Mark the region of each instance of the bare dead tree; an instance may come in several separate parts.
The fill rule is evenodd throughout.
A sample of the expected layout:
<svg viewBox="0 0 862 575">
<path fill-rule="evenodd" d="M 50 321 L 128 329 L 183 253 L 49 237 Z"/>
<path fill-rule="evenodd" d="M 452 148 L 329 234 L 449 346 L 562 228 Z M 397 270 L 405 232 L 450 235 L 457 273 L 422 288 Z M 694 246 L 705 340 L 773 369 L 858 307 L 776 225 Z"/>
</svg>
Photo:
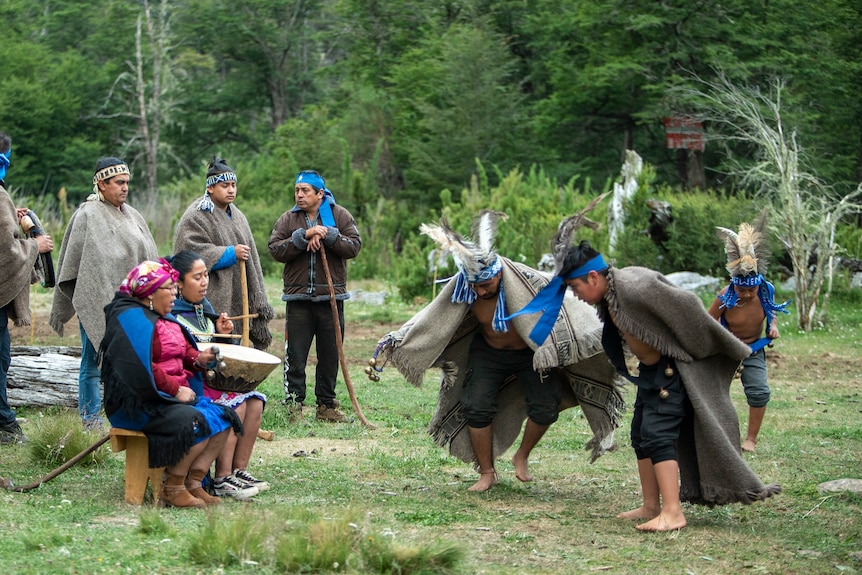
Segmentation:
<svg viewBox="0 0 862 575">
<path fill-rule="evenodd" d="M 781 80 L 775 79 L 764 93 L 758 87 L 736 86 L 721 73 L 714 82 L 696 78 L 701 87 L 674 90 L 698 108 L 700 117 L 718 128 L 718 133 L 710 135 L 710 139 L 731 143 L 743 143 L 759 150 L 754 163 L 744 164 L 736 160 L 727 145 L 729 163 L 743 184 L 750 186 L 771 206 L 770 226 L 785 247 L 793 265 L 798 328 L 807 332 L 825 317 L 832 285 L 833 263 L 841 248 L 835 242 L 836 226 L 847 216 L 862 211 L 862 184 L 849 194 L 841 195 L 805 168 L 810 162 L 799 146 L 795 131 L 786 129 L 782 120 L 781 96 L 784 85 Z"/>
</svg>

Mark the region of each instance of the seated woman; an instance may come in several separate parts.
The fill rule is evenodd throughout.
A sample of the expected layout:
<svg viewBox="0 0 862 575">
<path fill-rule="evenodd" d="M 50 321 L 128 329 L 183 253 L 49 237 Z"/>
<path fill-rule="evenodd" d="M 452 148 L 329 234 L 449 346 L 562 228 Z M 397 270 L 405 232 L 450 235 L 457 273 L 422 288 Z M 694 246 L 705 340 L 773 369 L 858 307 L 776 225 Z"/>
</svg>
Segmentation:
<svg viewBox="0 0 862 575">
<path fill-rule="evenodd" d="M 204 382 L 204 394 L 216 403 L 234 409 L 241 420 L 245 431 L 243 435 L 230 434 L 216 461 L 216 473 L 213 487 L 217 496 L 234 496 L 237 491 L 246 488 L 254 488 L 258 491 L 268 490 L 269 484 L 252 476 L 247 469 L 261 423 L 262 415 L 267 397 L 258 391 L 243 393 L 214 390 Z M 209 274 L 203 259 L 195 252 L 184 250 L 171 257 L 171 264 L 178 273 L 179 299 L 174 303 L 173 313 L 177 319 L 199 342 L 207 343 L 217 339 L 211 334 L 230 334 L 233 330 L 233 324 L 224 312 L 217 315 L 206 296 L 209 283 Z M 219 338 L 227 342 L 232 340 Z"/>
<path fill-rule="evenodd" d="M 112 426 L 141 431 L 149 441 L 149 467 L 165 467 L 165 478 L 159 496 L 161 504 L 182 507 L 203 507 L 220 503 L 219 499 L 206 493 L 200 483 L 227 440 L 231 428 L 242 434 L 242 424 L 234 412 L 204 397 L 201 372 L 216 364 L 213 348 L 201 352 L 170 313 L 175 299 L 177 274 L 166 260 L 143 262 L 130 271 L 112 302 L 105 307 L 106 332 L 100 347 L 106 413 Z"/>
</svg>

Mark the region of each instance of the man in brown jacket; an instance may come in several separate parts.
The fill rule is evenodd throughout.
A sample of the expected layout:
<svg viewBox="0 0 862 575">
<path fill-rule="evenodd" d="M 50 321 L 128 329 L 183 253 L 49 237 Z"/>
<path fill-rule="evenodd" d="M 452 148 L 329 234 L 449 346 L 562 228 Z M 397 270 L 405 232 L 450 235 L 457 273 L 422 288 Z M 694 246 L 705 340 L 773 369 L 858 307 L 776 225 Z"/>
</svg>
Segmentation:
<svg viewBox="0 0 862 575">
<path fill-rule="evenodd" d="M 316 339 L 317 366 L 315 374 L 316 417 L 320 420 L 334 422 L 350 421 L 340 409 L 335 393 L 339 359 L 328 283 L 323 265 L 321 250 L 325 252 L 334 290 L 342 338 L 344 331 L 343 301 L 350 297 L 347 291 L 347 260 L 356 257 L 361 248 L 361 239 L 354 219 L 348 210 L 336 204 L 321 175 L 313 171 L 302 171 L 297 175 L 295 183 L 295 205 L 281 216 L 275 224 L 268 245 L 269 253 L 278 261 L 284 263 L 282 300 L 286 302 L 286 317 L 284 383 L 287 404 L 295 415 L 300 415 L 306 396 L 306 366 L 312 339 Z"/>
<path fill-rule="evenodd" d="M 7 322 L 11 318 L 16 325 L 30 325 L 29 297 L 29 286 L 38 254 L 53 251 L 53 242 L 50 236 L 44 234 L 32 239 L 23 237 L 19 223 L 26 210 L 17 210 L 5 188 L 5 177 L 11 154 L 11 140 L 4 132 L 0 132 L 0 237 L 0 267 L 3 271 L 0 281 L 0 444 L 20 443 L 26 440 L 7 398 L 7 375 L 11 362 L 10 335 Z"/>
</svg>

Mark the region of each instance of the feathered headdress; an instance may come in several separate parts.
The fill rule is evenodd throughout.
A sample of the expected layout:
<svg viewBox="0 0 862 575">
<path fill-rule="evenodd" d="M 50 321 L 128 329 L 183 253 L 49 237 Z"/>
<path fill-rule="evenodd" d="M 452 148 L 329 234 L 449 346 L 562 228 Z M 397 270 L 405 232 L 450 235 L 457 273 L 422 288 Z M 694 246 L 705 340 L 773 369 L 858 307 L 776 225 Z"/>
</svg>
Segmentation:
<svg viewBox="0 0 862 575">
<path fill-rule="evenodd" d="M 764 208 L 754 226 L 747 223 L 742 223 L 738 233 L 724 227 L 717 227 L 717 234 L 720 239 L 724 240 L 727 257 L 727 269 L 732 278 L 743 277 L 765 276 L 768 265 L 769 253 L 765 234 L 768 209 Z"/>
<path fill-rule="evenodd" d="M 441 249 L 449 251 L 460 271 L 455 277 L 456 284 L 450 300 L 454 303 L 465 303 L 472 304 L 477 297 L 470 284 L 490 280 L 502 270 L 502 264 L 493 246 L 499 222 L 508 218 L 502 211 L 482 210 L 473 221 L 472 233 L 476 241 L 463 237 L 453 230 L 445 218 L 441 218 L 439 225 L 431 224 L 420 224 L 420 232 L 435 241 Z M 493 328 L 500 333 L 508 330 L 508 324 L 502 319 L 505 314 L 505 302 L 501 282 Z"/>
<path fill-rule="evenodd" d="M 789 313 L 786 309 L 791 300 L 778 305 L 774 300 L 774 286 L 764 278 L 767 269 L 769 254 L 766 238 L 766 223 L 768 210 L 764 208 L 753 226 L 747 223 L 741 223 L 738 233 L 724 227 L 717 227 L 717 236 L 725 242 L 725 250 L 728 260 L 726 268 L 731 276 L 730 284 L 724 294 L 718 296 L 722 307 L 728 309 L 735 307 L 738 301 L 737 287 L 758 287 L 758 297 L 766 315 L 767 325 L 767 333 L 776 312 Z M 763 338 L 760 343 L 768 340 Z"/>
<path fill-rule="evenodd" d="M 421 233 L 425 234 L 437 243 L 441 248 L 450 252 L 460 270 L 472 284 L 482 280 L 483 272 L 496 261 L 498 257 L 494 249 L 493 243 L 497 232 L 499 221 L 507 219 L 507 215 L 501 212 L 489 210 L 484 210 L 477 215 L 473 222 L 472 232 L 477 242 L 462 236 L 453 230 L 445 218 L 441 218 L 439 225 L 431 224 L 422 224 L 419 229 Z"/>
<path fill-rule="evenodd" d="M 556 322 L 565 296 L 566 286 L 564 279 L 560 274 L 568 252 L 574 242 L 575 232 L 583 226 L 595 229 L 599 226 L 585 215 L 597 206 L 609 193 L 607 192 L 589 202 L 585 208 L 562 221 L 551 243 L 554 259 L 555 275 L 547 285 L 539 291 L 529 304 L 517 312 L 505 318 L 507 320 L 523 314 L 542 313 L 542 315 L 530 333 L 529 338 L 538 345 L 542 345 L 550 334 Z M 603 259 L 600 255 L 578 269 L 600 269 L 606 267 Z"/>
</svg>

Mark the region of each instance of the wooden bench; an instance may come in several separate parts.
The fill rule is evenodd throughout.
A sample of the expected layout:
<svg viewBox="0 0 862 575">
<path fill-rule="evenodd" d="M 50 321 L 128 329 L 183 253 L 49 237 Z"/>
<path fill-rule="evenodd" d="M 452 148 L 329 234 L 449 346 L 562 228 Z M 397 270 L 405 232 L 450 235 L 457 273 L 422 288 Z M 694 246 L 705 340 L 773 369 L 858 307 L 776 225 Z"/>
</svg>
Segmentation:
<svg viewBox="0 0 862 575">
<path fill-rule="evenodd" d="M 142 432 L 118 428 L 110 428 L 111 447 L 113 452 L 126 451 L 125 466 L 125 502 L 134 505 L 142 505 L 148 481 L 150 482 L 152 489 L 154 504 L 157 504 L 162 481 L 164 468 L 150 468 L 148 464 L 148 440 Z"/>
</svg>

